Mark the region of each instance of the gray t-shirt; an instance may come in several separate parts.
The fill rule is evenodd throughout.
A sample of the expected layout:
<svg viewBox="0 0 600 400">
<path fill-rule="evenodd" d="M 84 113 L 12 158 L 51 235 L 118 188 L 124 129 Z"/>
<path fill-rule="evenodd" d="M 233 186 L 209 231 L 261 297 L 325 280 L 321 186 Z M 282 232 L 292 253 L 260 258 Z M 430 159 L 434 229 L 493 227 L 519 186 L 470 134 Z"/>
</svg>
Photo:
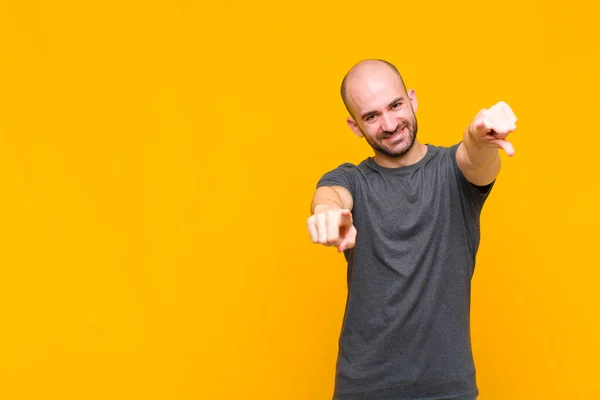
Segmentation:
<svg viewBox="0 0 600 400">
<path fill-rule="evenodd" d="M 316 186 L 344 186 L 353 196 L 353 220 L 358 233 L 355 247 L 344 252 L 348 265 L 348 295 L 339 343 L 334 398 L 344 400 L 453 399 L 479 395 L 470 338 L 470 304 L 471 284 L 480 237 L 479 218 L 483 205 L 493 186 L 477 187 L 466 180 L 456 164 L 456 152 L 460 143 L 449 147 L 429 145 L 425 156 L 415 164 L 398 168 L 384 168 L 368 158 L 356 166 L 347 162 L 326 173 Z"/>
</svg>

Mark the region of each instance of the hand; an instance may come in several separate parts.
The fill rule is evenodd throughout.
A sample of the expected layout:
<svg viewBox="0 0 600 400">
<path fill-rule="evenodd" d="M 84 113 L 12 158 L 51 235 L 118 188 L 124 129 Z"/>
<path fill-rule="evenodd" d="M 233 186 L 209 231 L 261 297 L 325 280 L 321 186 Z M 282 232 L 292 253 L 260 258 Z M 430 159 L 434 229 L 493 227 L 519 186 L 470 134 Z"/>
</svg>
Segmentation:
<svg viewBox="0 0 600 400">
<path fill-rule="evenodd" d="M 476 116 L 468 128 L 468 132 L 476 141 L 489 147 L 502 148 L 509 157 L 515 154 L 514 148 L 510 142 L 506 140 L 507 135 L 516 129 L 517 118 L 507 103 L 501 101 L 490 108 L 481 110 Z"/>
<path fill-rule="evenodd" d="M 308 229 L 313 243 L 319 243 L 328 246 L 337 246 L 338 252 L 354 247 L 356 239 L 357 231 L 353 224 L 353 218 L 350 210 L 344 209 L 321 208 L 317 206 L 313 215 L 308 218 Z"/>
</svg>

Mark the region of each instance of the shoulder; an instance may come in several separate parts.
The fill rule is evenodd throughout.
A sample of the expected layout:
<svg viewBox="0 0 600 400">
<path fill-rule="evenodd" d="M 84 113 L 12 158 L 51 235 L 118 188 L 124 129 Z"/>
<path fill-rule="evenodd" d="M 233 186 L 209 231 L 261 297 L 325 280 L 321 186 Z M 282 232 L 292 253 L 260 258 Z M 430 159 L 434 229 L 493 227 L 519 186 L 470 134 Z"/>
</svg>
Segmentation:
<svg viewBox="0 0 600 400">
<path fill-rule="evenodd" d="M 460 142 L 449 145 L 440 145 L 428 144 L 429 151 L 431 151 L 434 157 L 442 157 L 455 156 L 458 148 L 460 144 Z"/>
<path fill-rule="evenodd" d="M 495 183 L 493 182 L 485 186 L 477 186 L 468 181 L 459 167 L 457 159 L 457 151 L 462 141 L 456 143 L 449 146 L 435 146 L 440 156 L 440 165 L 449 171 L 453 183 L 458 189 L 460 193 L 464 196 L 465 200 L 472 204 L 477 209 L 481 208 L 489 195 Z"/>
<path fill-rule="evenodd" d="M 453 170 L 458 166 L 456 161 L 456 157 L 457 151 L 460 145 L 460 142 L 447 145 L 441 145 L 427 144 L 428 148 L 428 153 L 426 157 L 429 162 L 426 164 L 431 164 L 430 166 L 434 165 L 438 167 L 449 168 Z"/>
<path fill-rule="evenodd" d="M 350 162 L 345 162 L 340 164 L 333 170 L 342 170 L 350 172 L 353 171 L 357 170 L 361 164 L 357 164 Z"/>
<path fill-rule="evenodd" d="M 330 169 L 323 174 L 317 183 L 317 187 L 326 186 L 340 186 L 345 188 L 352 192 L 354 191 L 358 177 L 364 172 L 362 172 L 364 161 L 357 164 L 350 162 L 344 162 Z"/>
<path fill-rule="evenodd" d="M 335 173 L 358 174 L 365 171 L 369 169 L 370 161 L 369 157 L 357 163 L 347 161 L 337 165 L 337 166 L 331 168 L 324 173 L 324 175 Z"/>
</svg>

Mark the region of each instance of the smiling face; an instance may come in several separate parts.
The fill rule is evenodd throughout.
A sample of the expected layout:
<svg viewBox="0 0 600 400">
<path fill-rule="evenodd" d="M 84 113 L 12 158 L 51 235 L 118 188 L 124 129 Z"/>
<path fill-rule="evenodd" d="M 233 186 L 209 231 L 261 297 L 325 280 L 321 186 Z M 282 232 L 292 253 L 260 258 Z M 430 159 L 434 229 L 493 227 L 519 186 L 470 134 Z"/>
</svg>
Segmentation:
<svg viewBox="0 0 600 400">
<path fill-rule="evenodd" d="M 359 137 L 363 137 L 373 149 L 378 159 L 397 159 L 403 157 L 412 149 L 415 142 L 418 130 L 418 125 L 415 113 L 417 104 L 415 92 L 411 90 L 407 92 L 400 75 L 389 66 L 381 62 L 366 62 L 356 67 L 348 75 L 345 87 L 347 106 L 352 116 L 348 118 L 347 122 L 349 126 Z"/>
</svg>

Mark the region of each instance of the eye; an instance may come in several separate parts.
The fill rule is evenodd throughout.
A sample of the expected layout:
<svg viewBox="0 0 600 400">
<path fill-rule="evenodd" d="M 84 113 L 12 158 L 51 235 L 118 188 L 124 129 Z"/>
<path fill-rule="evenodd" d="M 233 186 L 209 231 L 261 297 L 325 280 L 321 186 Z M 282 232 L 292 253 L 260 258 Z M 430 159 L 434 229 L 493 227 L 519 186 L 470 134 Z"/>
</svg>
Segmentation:
<svg viewBox="0 0 600 400">
<path fill-rule="evenodd" d="M 372 114 L 368 116 L 365 119 L 365 121 L 370 121 L 374 119 L 375 117 L 376 116 Z"/>
<path fill-rule="evenodd" d="M 403 104 L 400 102 L 396 102 L 398 103 L 394 103 L 392 107 L 393 109 L 397 109 L 401 107 L 400 106 Z"/>
</svg>

